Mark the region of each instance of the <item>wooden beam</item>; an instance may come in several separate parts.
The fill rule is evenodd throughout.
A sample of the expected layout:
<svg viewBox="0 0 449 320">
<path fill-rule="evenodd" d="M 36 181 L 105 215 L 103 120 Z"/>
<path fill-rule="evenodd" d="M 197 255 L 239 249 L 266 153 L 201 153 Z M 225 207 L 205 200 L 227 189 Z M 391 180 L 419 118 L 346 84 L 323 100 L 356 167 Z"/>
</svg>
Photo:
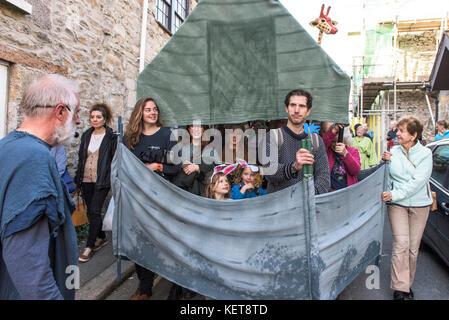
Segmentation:
<svg viewBox="0 0 449 320">
<path fill-rule="evenodd" d="M 0 59 L 2 59 L 9 62 L 26 66 L 36 69 L 42 70 L 48 73 L 55 73 L 66 76 L 68 75 L 68 71 L 65 67 L 53 64 L 42 59 L 33 54 L 27 53 L 21 50 L 11 48 L 4 45 L 0 43 Z"/>
</svg>

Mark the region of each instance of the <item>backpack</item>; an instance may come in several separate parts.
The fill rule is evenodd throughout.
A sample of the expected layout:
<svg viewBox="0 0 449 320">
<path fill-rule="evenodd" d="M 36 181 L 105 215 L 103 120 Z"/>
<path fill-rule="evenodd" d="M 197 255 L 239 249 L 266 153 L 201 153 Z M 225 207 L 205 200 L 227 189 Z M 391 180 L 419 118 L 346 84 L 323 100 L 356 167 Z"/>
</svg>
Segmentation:
<svg viewBox="0 0 449 320">
<path fill-rule="evenodd" d="M 319 148 L 320 143 L 319 140 L 318 134 L 314 132 L 313 132 L 309 134 L 309 135 L 311 139 L 312 147 L 312 154 L 314 154 L 315 155 Z M 283 133 L 281 128 L 276 128 L 278 129 L 271 129 L 274 131 L 275 139 L 277 143 L 278 147 L 278 151 L 280 151 L 284 141 L 283 137 Z"/>
</svg>

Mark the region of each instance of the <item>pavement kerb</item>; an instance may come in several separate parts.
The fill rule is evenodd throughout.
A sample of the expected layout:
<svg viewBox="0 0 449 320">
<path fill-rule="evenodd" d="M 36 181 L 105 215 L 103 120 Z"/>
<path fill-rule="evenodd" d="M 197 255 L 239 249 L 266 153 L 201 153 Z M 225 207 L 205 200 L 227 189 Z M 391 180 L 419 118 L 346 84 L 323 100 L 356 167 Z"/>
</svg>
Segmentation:
<svg viewBox="0 0 449 320">
<path fill-rule="evenodd" d="M 135 272 L 135 266 L 134 262 L 130 261 L 121 261 L 121 276 L 119 281 L 117 278 L 117 260 L 98 275 L 83 285 L 80 289 L 76 291 L 75 300 L 103 300 Z"/>
</svg>

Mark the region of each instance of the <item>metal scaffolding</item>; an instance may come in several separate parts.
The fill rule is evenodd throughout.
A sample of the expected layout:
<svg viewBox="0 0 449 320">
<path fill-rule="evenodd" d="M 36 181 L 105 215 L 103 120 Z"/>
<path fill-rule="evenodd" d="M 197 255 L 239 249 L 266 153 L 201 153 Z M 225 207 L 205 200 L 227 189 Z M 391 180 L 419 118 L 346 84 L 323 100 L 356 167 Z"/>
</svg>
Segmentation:
<svg viewBox="0 0 449 320">
<path fill-rule="evenodd" d="M 353 57 L 352 96 L 352 124 L 366 122 L 374 133 L 374 139 L 378 153 L 382 152 L 385 146 L 385 136 L 391 120 L 396 121 L 403 110 L 398 110 L 397 93 L 401 90 L 412 90 L 421 89 L 425 92 L 429 84 L 427 73 L 404 82 L 399 73 L 401 63 L 403 74 L 405 69 L 407 56 L 405 50 L 398 48 L 398 37 L 400 33 L 414 33 L 428 31 L 434 31 L 436 38 L 435 51 L 419 52 L 432 58 L 432 62 L 438 50 L 439 42 L 448 25 L 448 13 L 444 18 L 411 20 L 398 21 L 398 17 L 393 21 L 378 23 L 375 30 L 365 30 L 365 20 L 362 32 L 365 51 L 364 56 Z M 427 93 L 425 96 L 425 103 L 431 115 L 432 124 L 436 124 L 432 109 Z M 417 66 L 423 66 L 430 61 L 420 61 L 423 59 L 416 59 Z M 392 90 L 393 98 L 390 102 L 390 95 Z"/>
</svg>

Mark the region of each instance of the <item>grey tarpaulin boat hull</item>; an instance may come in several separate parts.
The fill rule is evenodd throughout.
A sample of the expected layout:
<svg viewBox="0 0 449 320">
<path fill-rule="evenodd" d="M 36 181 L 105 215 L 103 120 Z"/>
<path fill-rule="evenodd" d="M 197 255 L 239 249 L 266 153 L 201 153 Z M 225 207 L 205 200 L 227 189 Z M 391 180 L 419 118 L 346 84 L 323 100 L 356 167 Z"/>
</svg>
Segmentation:
<svg viewBox="0 0 449 320">
<path fill-rule="evenodd" d="M 313 181 L 309 179 L 281 191 L 261 197 L 244 200 L 219 201 L 196 196 L 178 188 L 149 170 L 125 147 L 120 142 L 112 164 L 112 191 L 116 203 L 113 224 L 114 255 L 125 257 L 173 282 L 214 299 L 335 299 L 341 291 L 381 254 L 385 209 L 380 196 L 385 187 L 386 166 L 382 165 L 372 174 L 356 185 L 328 194 L 314 196 Z"/>
</svg>

